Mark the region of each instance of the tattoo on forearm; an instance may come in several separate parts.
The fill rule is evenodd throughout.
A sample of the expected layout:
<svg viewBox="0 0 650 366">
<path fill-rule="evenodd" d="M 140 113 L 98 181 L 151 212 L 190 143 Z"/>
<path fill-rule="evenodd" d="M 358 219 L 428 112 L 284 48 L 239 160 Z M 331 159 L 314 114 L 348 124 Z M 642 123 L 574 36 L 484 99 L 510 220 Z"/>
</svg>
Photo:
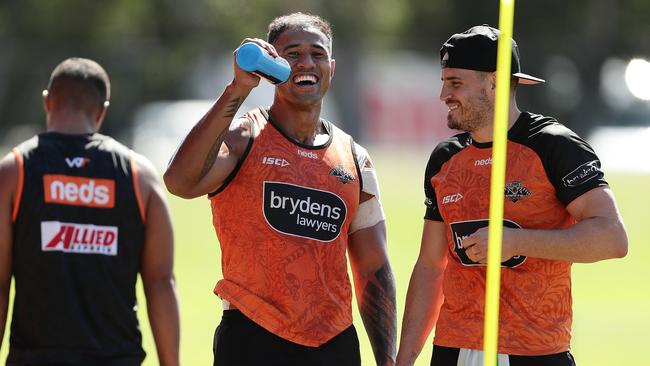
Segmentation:
<svg viewBox="0 0 650 366">
<path fill-rule="evenodd" d="M 201 170 L 200 178 L 206 177 L 205 176 L 212 166 L 218 156 L 220 149 L 222 143 L 228 130 L 226 127 L 216 139 L 211 147 L 205 160 L 203 166 Z"/>
<path fill-rule="evenodd" d="M 390 267 L 387 263 L 375 273 L 373 278 L 369 280 L 363 293 L 360 305 L 360 311 L 363 322 L 367 331 L 377 364 L 384 365 L 389 359 L 394 361 L 396 353 L 396 317 L 395 286 L 393 275 Z"/>
<path fill-rule="evenodd" d="M 234 99 L 229 101 L 226 108 L 225 115 L 226 118 L 233 118 L 238 110 L 243 98 L 236 98 Z"/>
<path fill-rule="evenodd" d="M 203 178 L 211 168 L 217 158 L 222 144 L 228 131 L 228 127 L 226 127 L 215 140 L 207 155 L 200 173 L 200 178 Z M 238 97 L 229 101 L 226 107 L 224 118 L 233 118 L 240 106 L 244 98 Z"/>
</svg>

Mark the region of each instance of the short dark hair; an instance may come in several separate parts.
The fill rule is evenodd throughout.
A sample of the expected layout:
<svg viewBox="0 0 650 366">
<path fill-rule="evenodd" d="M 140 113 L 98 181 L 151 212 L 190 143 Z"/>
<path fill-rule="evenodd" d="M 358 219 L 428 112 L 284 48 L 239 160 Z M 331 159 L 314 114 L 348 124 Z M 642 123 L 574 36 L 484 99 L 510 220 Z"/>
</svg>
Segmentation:
<svg viewBox="0 0 650 366">
<path fill-rule="evenodd" d="M 108 75 L 104 69 L 96 62 L 92 60 L 84 58 L 73 57 L 65 60 L 56 66 L 51 75 L 48 86 L 49 93 L 58 93 L 59 89 L 73 89 L 84 94 L 86 98 L 90 97 L 94 100 L 98 106 L 103 106 L 105 101 L 110 100 L 110 83 Z"/>
<path fill-rule="evenodd" d="M 275 18 L 269 25 L 268 29 L 267 40 L 269 43 L 273 44 L 284 31 L 295 28 L 302 29 L 313 27 L 322 32 L 327 38 L 329 42 L 329 49 L 331 53 L 333 36 L 332 27 L 329 22 L 318 16 L 306 13 L 298 12 Z"/>
</svg>

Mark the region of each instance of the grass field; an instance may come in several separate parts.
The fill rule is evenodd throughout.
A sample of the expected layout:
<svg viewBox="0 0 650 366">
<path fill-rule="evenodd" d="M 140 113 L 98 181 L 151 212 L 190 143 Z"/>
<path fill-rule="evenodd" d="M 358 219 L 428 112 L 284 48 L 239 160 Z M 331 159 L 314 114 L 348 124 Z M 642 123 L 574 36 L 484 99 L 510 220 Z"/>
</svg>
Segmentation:
<svg viewBox="0 0 650 366">
<path fill-rule="evenodd" d="M 650 335 L 650 268 L 645 261 L 650 257 L 650 225 L 646 208 L 650 206 L 650 175 L 608 175 L 628 229 L 630 248 L 627 258 L 586 265 L 573 265 L 574 300 L 573 353 L 579 365 L 595 366 L 604 365 L 645 365 L 650 363 L 645 348 Z M 212 292 L 213 286 L 220 277 L 220 255 L 211 222 L 208 200 L 202 198 L 188 201 L 170 197 L 176 239 L 175 270 L 180 298 L 182 330 L 181 341 L 181 358 L 184 365 L 209 365 L 212 361 L 212 333 L 220 320 L 221 304 Z M 400 323 L 410 273 L 418 252 L 423 212 L 422 180 L 424 165 L 428 156 L 427 152 L 414 153 L 397 149 L 389 153 L 370 149 L 380 175 L 383 203 L 387 214 L 390 258 L 397 282 L 398 310 Z M 144 365 L 152 366 L 158 364 L 145 310 L 144 297 L 140 288 L 138 296 L 141 305 L 139 312 L 144 338 L 144 348 L 149 353 Z M 361 339 L 363 365 L 373 365 L 372 353 L 359 317 L 355 308 L 355 323 Z M 429 341 L 416 365 L 428 365 L 431 357 L 431 345 Z M 0 360 L 6 359 L 8 328 L 0 352 Z"/>
</svg>

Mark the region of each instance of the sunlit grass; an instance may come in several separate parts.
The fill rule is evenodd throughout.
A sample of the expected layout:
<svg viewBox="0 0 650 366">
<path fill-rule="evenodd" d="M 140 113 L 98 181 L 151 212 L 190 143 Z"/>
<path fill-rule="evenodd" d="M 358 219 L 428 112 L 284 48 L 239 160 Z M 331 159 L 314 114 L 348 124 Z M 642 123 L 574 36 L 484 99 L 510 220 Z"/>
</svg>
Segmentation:
<svg viewBox="0 0 650 366">
<path fill-rule="evenodd" d="M 640 365 L 646 363 L 645 341 L 650 338 L 650 267 L 645 263 L 650 256 L 650 227 L 645 209 L 650 206 L 650 196 L 647 192 L 650 182 L 650 175 L 636 176 L 620 176 L 612 175 L 607 177 L 615 193 L 630 236 L 630 250 L 627 258 L 586 265 L 578 264 L 573 266 L 574 290 L 573 352 L 579 364 L 592 366 L 621 364 Z M 212 361 L 212 337 L 221 315 L 221 304 L 211 290 L 220 276 L 220 254 L 211 221 L 208 199 L 203 198 L 187 201 L 170 196 L 170 202 L 175 226 L 176 262 L 175 270 L 180 298 L 182 331 L 181 340 L 181 358 L 184 365 L 210 365 Z M 398 308 L 400 323 L 410 273 L 417 255 L 424 211 L 422 191 L 424 168 L 429 152 L 410 153 L 402 151 L 375 151 L 370 149 L 380 176 L 383 202 L 388 222 L 389 253 L 397 284 Z M 158 364 L 146 314 L 143 294 L 140 287 L 138 296 L 141 304 L 139 314 L 144 337 L 144 347 L 148 354 L 145 365 L 150 366 Z M 355 324 L 361 340 L 363 365 L 372 365 L 374 361 L 361 321 L 355 308 Z M 431 354 L 430 340 L 416 363 L 420 366 L 429 365 Z M 7 355 L 8 325 L 0 356 L 3 361 Z"/>
</svg>

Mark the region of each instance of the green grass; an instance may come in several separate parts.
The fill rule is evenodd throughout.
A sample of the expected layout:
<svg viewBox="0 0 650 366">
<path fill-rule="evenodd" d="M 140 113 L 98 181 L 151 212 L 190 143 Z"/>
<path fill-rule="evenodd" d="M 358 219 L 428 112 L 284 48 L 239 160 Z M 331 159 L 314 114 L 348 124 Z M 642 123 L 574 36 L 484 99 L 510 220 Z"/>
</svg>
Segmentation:
<svg viewBox="0 0 650 366">
<path fill-rule="evenodd" d="M 574 300 L 573 353 L 579 365 L 595 366 L 620 364 L 639 365 L 646 363 L 645 343 L 650 337 L 650 268 L 645 261 L 650 257 L 650 226 L 645 208 L 650 207 L 650 196 L 647 189 L 650 185 L 650 175 L 608 175 L 628 229 L 630 248 L 627 258 L 585 265 L 579 264 L 573 266 Z M 169 197 L 175 226 L 176 252 L 175 270 L 181 306 L 181 358 L 184 365 L 206 365 L 212 363 L 212 334 L 221 317 L 221 303 L 211 290 L 220 276 L 220 254 L 211 221 L 209 203 L 205 197 L 189 201 Z M 370 149 L 377 167 L 381 182 L 382 198 L 388 221 L 389 253 L 397 284 L 398 308 L 400 323 L 410 273 L 418 252 L 424 210 L 423 206 L 422 179 L 428 152 L 415 153 L 399 150 L 389 152 Z M 141 306 L 139 312 L 144 338 L 144 348 L 149 353 L 144 365 L 152 366 L 158 364 L 145 310 L 143 293 L 140 288 L 138 296 Z M 374 365 L 371 350 L 356 308 L 355 321 L 361 342 L 363 365 Z M 416 365 L 428 365 L 431 357 L 431 336 Z M 7 349 L 7 335 L 0 351 L 0 359 L 5 360 Z"/>
</svg>

